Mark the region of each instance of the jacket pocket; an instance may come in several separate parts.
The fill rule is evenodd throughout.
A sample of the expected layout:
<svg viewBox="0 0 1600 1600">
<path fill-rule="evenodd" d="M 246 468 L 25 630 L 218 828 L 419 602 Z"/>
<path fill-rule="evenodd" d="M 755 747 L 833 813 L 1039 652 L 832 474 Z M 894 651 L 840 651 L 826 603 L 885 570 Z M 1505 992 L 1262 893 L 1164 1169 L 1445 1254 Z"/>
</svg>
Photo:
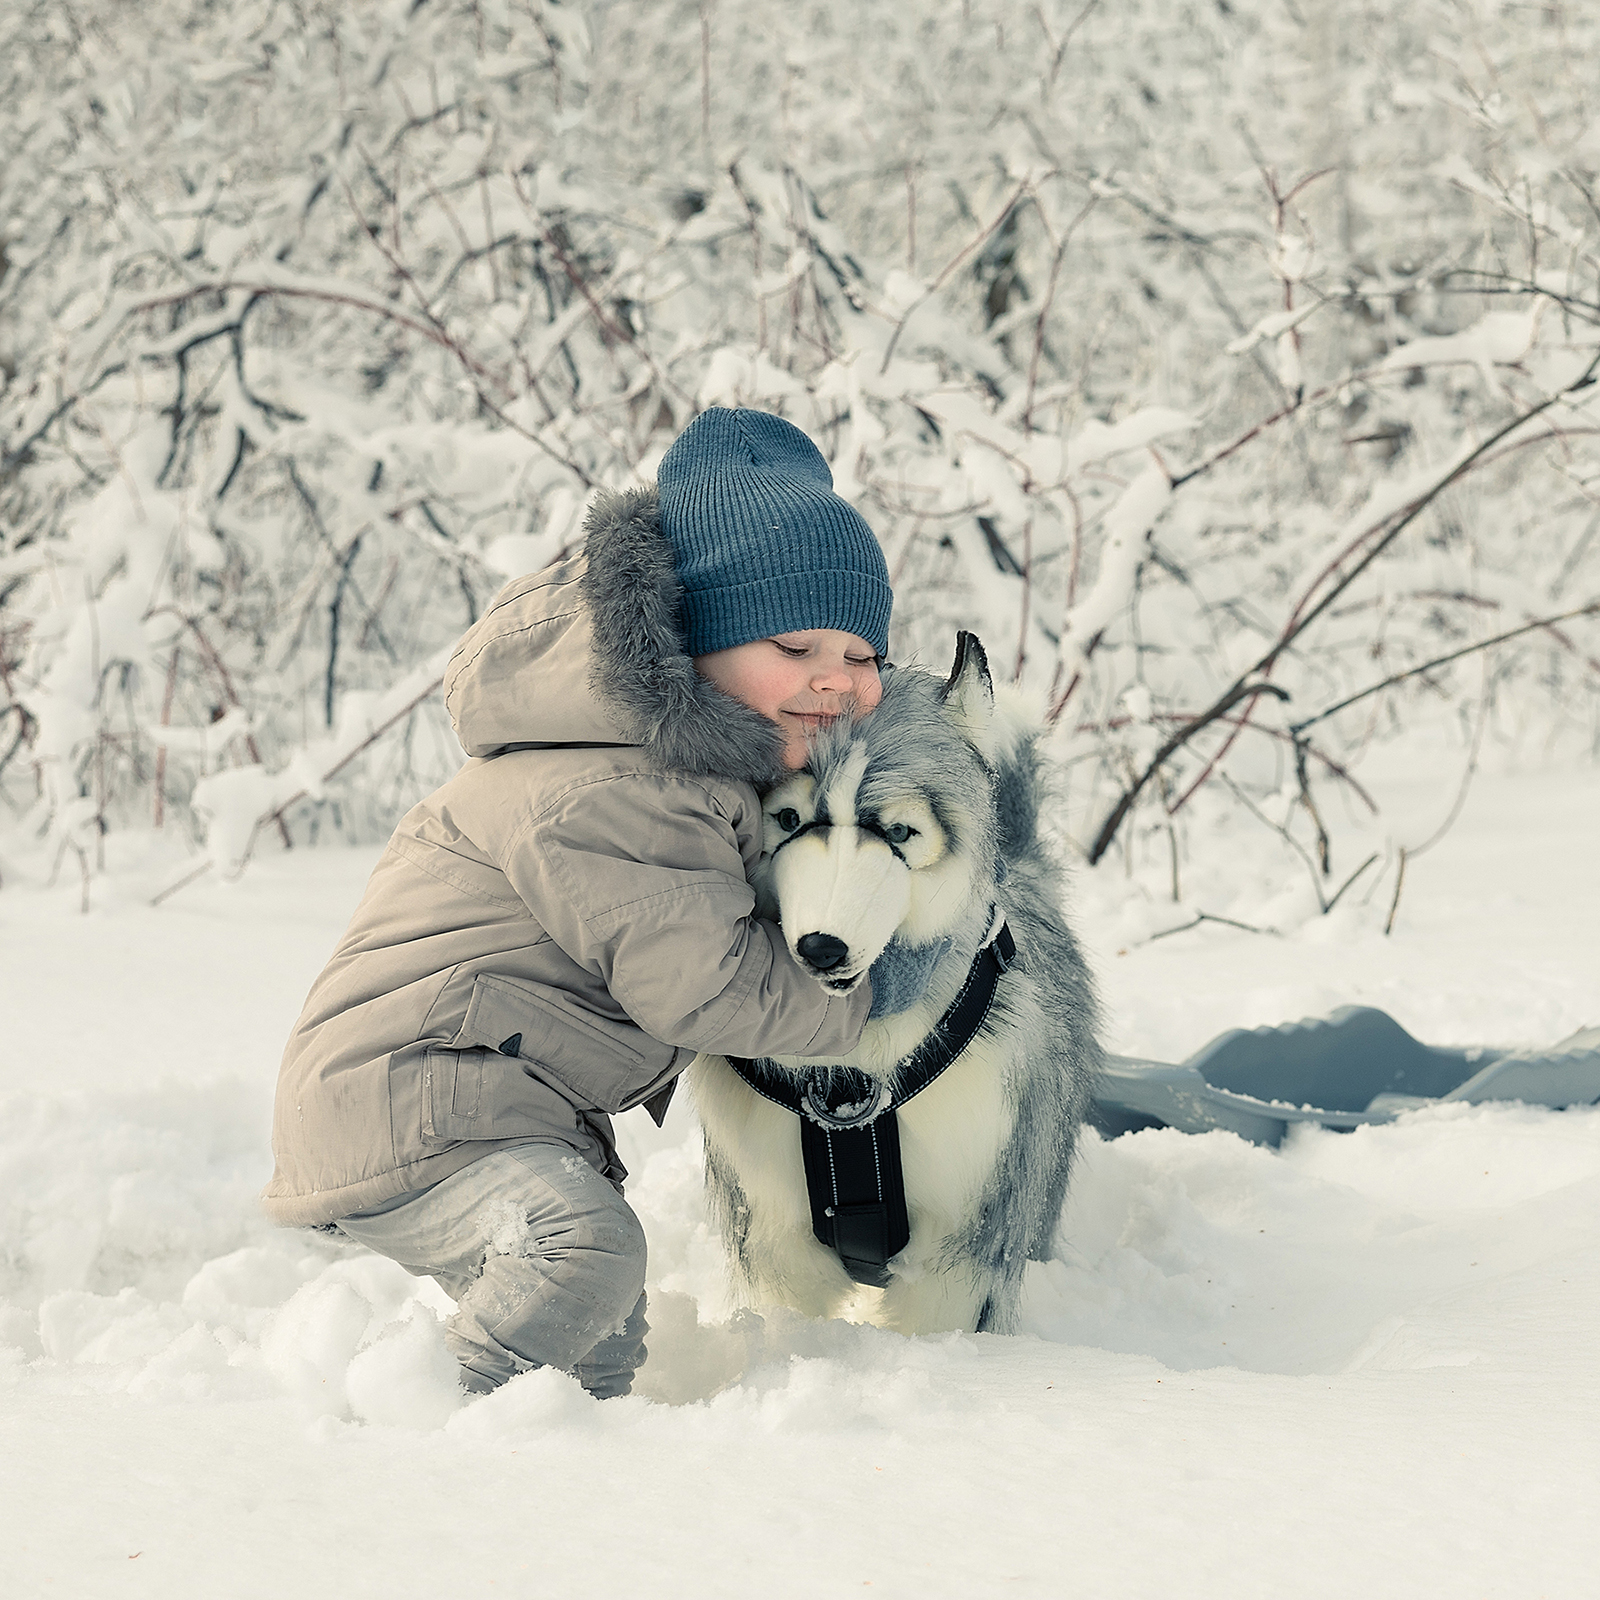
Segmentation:
<svg viewBox="0 0 1600 1600">
<path fill-rule="evenodd" d="M 431 1143 L 443 1143 L 490 1136 L 483 1130 L 484 1074 L 483 1050 L 428 1049 L 423 1059 L 422 1130 L 424 1141 Z"/>
<path fill-rule="evenodd" d="M 480 974 L 475 979 L 463 1026 L 454 1043 L 458 1046 L 476 1045 L 504 1056 L 515 1056 L 526 1073 L 552 1085 L 579 1109 L 615 1113 L 648 1100 L 676 1075 L 692 1054 L 648 1038 L 630 1023 L 608 1019 L 583 1008 L 558 991 L 498 975 Z"/>
<path fill-rule="evenodd" d="M 429 1149 L 468 1140 L 492 1140 L 551 1135 L 570 1139 L 581 1123 L 568 1095 L 524 1070 L 523 1064 L 488 1049 L 431 1047 L 422 1055 L 420 1129 L 423 1146 Z"/>
</svg>

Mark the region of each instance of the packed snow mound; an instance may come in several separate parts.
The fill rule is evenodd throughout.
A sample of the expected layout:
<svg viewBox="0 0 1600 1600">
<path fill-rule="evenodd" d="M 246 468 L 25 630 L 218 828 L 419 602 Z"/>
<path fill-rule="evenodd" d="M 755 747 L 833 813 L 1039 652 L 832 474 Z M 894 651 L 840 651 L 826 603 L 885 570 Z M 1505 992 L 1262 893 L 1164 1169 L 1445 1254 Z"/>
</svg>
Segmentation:
<svg viewBox="0 0 1600 1600">
<path fill-rule="evenodd" d="M 1600 1108 L 1561 1112 L 1510 1105 L 1444 1105 L 1345 1135 L 1302 1126 L 1275 1153 L 1221 1132 L 1196 1137 L 1158 1128 L 1107 1142 L 1089 1130 L 1051 1260 L 1029 1268 L 1022 1329 L 1039 1340 L 1147 1356 L 1176 1372 L 1232 1367 L 1260 1373 L 1337 1374 L 1369 1365 L 1422 1367 L 1479 1360 L 1494 1344 L 1490 1329 L 1448 1331 L 1436 1303 L 1524 1277 L 1593 1243 L 1600 1214 Z M 418 1429 L 451 1425 L 464 1401 L 440 1329 L 452 1305 L 438 1286 L 356 1246 L 320 1234 L 269 1229 L 251 1205 L 259 1157 L 227 1159 L 250 1144 L 247 1096 L 210 1096 L 212 1163 L 201 1162 L 197 1138 L 125 1139 L 129 1106 L 77 1098 L 44 1115 L 0 1121 L 0 1169 L 11 1179 L 50 1166 L 56 1181 L 14 1213 L 3 1336 L 24 1361 L 40 1357 L 89 1389 L 209 1397 L 258 1395 L 275 1383 L 308 1415 Z M 871 1328 L 733 1309 L 701 1189 L 697 1132 L 679 1112 L 674 1141 L 643 1160 L 629 1191 L 652 1243 L 650 1356 L 636 1389 L 653 1403 L 752 1406 L 776 1425 L 790 1412 L 821 1425 L 802 1396 L 828 1394 L 834 1421 L 859 1421 L 929 1404 L 927 1371 L 982 1360 L 987 1337 L 909 1340 Z M 490 1415 L 520 1416 L 519 1403 L 495 1402 Z M 546 1377 L 530 1393 L 555 1393 Z"/>
</svg>

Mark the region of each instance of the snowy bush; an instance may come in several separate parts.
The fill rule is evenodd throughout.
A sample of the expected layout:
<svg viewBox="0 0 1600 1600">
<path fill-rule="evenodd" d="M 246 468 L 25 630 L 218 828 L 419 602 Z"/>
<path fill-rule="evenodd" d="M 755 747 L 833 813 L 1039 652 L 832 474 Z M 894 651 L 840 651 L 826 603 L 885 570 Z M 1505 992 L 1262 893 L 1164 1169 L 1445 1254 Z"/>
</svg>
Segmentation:
<svg viewBox="0 0 1600 1600">
<path fill-rule="evenodd" d="M 94 870 L 108 829 L 182 826 L 225 866 L 244 861 L 257 834 L 374 836 L 460 758 L 430 691 L 449 646 L 502 582 L 570 546 L 589 490 L 650 477 L 669 439 L 704 405 L 743 402 L 781 411 L 813 434 L 883 540 L 897 588 L 896 655 L 944 665 L 955 626 L 976 628 L 997 668 L 1042 697 L 1070 778 L 1059 823 L 1093 861 L 1167 838 L 1193 797 L 1246 810 L 1310 862 L 1322 904 L 1334 897 L 1331 794 L 1362 795 L 1352 764 L 1373 737 L 1404 736 L 1430 709 L 1594 749 L 1600 676 L 1600 137 L 1588 81 L 1600 16 L 1579 0 L 1299 6 L 1287 0 L 940 0 L 921 7 L 521 0 L 31 2 L 0 18 L 0 787 L 15 840 Z"/>
</svg>

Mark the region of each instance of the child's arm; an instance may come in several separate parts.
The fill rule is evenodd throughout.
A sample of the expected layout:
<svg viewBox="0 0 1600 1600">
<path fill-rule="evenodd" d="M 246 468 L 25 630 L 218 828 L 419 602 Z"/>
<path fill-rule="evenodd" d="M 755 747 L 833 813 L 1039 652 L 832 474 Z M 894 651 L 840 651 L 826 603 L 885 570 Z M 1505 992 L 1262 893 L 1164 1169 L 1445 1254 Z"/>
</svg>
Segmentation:
<svg viewBox="0 0 1600 1600">
<path fill-rule="evenodd" d="M 567 793 L 533 820 L 513 842 L 502 868 L 552 938 L 570 958 L 599 975 L 614 999 L 644 1032 L 666 1043 L 722 1054 L 843 1054 L 856 1045 L 872 999 L 866 982 L 850 996 L 831 995 L 792 958 L 778 928 L 757 918 L 739 831 L 748 849 L 760 816 L 731 818 L 722 810 L 718 787 L 689 778 L 628 774 L 588 784 Z"/>
</svg>

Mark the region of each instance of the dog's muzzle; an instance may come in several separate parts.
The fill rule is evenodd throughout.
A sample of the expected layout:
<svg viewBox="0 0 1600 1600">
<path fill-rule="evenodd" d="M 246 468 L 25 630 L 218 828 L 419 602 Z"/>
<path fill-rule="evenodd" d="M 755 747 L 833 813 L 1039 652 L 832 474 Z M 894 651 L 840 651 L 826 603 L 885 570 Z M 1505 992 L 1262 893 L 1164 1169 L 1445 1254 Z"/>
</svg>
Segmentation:
<svg viewBox="0 0 1600 1600">
<path fill-rule="evenodd" d="M 872 962 L 893 935 L 909 904 L 909 872 L 884 841 L 853 826 L 819 827 L 782 846 L 773 855 L 771 884 L 786 927 L 805 931 L 791 941 L 791 951 L 817 981 L 834 993 L 848 993 L 860 984 Z"/>
</svg>

